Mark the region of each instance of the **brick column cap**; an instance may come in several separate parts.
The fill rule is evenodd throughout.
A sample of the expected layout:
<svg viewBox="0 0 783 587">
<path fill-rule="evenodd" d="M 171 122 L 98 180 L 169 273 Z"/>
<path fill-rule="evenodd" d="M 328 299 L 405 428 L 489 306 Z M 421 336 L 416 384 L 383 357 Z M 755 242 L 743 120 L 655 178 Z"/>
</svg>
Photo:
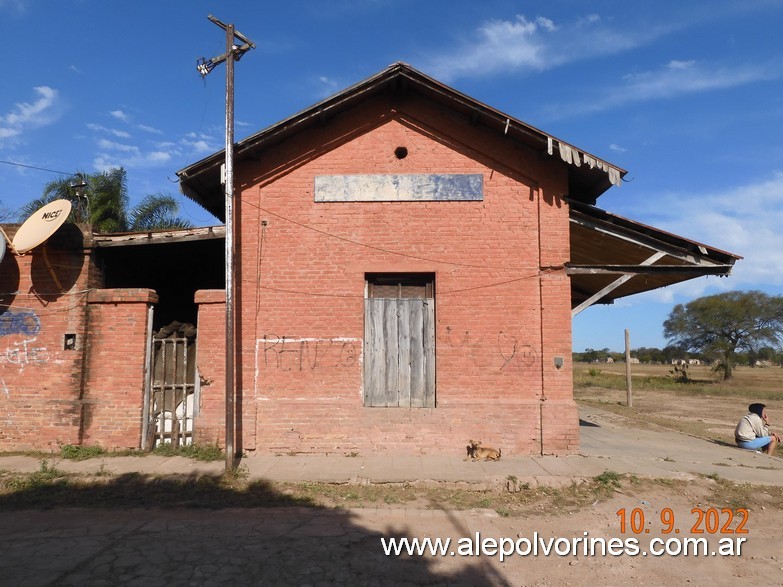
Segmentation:
<svg viewBox="0 0 783 587">
<path fill-rule="evenodd" d="M 88 303 L 143 303 L 154 304 L 159 301 L 159 297 L 155 290 L 144 288 L 117 288 L 115 289 L 94 289 L 89 292 L 87 298 Z"/>
<path fill-rule="evenodd" d="M 227 302 L 226 301 L 225 289 L 210 289 L 208 290 L 199 290 L 195 292 L 194 300 L 196 304 L 218 304 Z"/>
</svg>

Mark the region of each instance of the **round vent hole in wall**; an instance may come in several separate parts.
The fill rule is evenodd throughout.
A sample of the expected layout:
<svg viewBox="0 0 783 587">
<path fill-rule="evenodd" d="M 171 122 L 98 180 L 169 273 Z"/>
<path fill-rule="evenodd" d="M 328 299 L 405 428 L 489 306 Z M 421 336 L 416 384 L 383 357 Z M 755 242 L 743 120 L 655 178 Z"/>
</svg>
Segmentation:
<svg viewBox="0 0 783 587">
<path fill-rule="evenodd" d="M 408 151 L 406 147 L 400 146 L 395 149 L 394 153 L 398 160 L 399 159 L 403 159 L 407 157 L 408 153 Z"/>
</svg>

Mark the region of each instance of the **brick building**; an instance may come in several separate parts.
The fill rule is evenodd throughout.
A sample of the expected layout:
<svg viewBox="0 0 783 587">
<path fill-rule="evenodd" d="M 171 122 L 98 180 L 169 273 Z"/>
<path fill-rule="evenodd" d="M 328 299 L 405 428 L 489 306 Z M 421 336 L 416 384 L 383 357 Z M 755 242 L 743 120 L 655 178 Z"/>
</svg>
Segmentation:
<svg viewBox="0 0 783 587">
<path fill-rule="evenodd" d="M 235 145 L 236 281 L 236 450 L 270 453 L 458 454 L 471 437 L 502 448 L 505 455 L 567 453 L 578 448 L 578 417 L 572 394 L 571 319 L 583 308 L 705 274 L 728 275 L 737 256 L 596 209 L 596 198 L 623 178 L 624 170 L 478 102 L 400 63 Z M 222 227 L 130 235 L 97 235 L 67 224 L 47 243 L 24 256 L 4 255 L 0 271 L 0 450 L 58 447 L 63 444 L 99 445 L 108 448 L 148 448 L 156 442 L 224 443 L 226 314 Z M 183 193 L 223 220 L 222 151 L 178 172 Z M 164 335 L 181 350 L 168 351 L 161 334 L 172 321 L 196 323 L 198 342 Z"/>
<path fill-rule="evenodd" d="M 195 321 L 196 309 L 193 299 L 196 290 L 222 283 L 223 227 L 134 235 L 92 235 L 90 227 L 65 224 L 44 244 L 21 256 L 8 249 L 0 261 L 0 450 L 57 450 L 64 445 L 96 445 L 111 449 L 138 448 L 145 445 L 146 430 L 153 432 L 163 410 L 153 406 L 164 403 L 152 393 L 153 332 L 174 319 Z M 182 274 L 181 265 L 196 255 L 214 268 Z M 12 241 L 19 225 L 3 226 L 5 237 Z M 165 403 L 172 403 L 176 398 L 170 394 Z"/>
<path fill-rule="evenodd" d="M 463 95 L 400 63 L 236 145 L 235 153 L 237 240 L 237 432 L 241 448 L 265 452 L 432 453 L 460 451 L 470 437 L 512 453 L 568 453 L 578 445 L 578 416 L 572 393 L 571 318 L 577 308 L 707 273 L 726 274 L 737 257 L 674 237 L 668 243 L 663 233 L 593 209 L 597 197 L 623 177 L 625 171 Z M 224 296 L 221 292 L 199 292 L 199 370 L 217 386 L 203 390 L 202 406 L 223 391 Z M 220 218 L 225 212 L 220 172 L 225 153 L 217 153 L 179 172 L 183 192 Z M 223 412 L 218 408 L 200 422 L 201 434 L 220 440 Z M 617 239 L 617 248 L 606 250 L 609 237 Z M 644 270 L 647 281 L 630 279 Z"/>
</svg>

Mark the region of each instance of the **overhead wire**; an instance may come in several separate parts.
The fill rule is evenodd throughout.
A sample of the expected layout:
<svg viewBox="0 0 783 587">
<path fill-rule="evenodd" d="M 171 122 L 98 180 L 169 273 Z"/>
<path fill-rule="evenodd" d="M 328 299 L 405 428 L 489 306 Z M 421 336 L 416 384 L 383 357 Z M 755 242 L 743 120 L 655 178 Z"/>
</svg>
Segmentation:
<svg viewBox="0 0 783 587">
<path fill-rule="evenodd" d="M 305 229 L 311 230 L 319 234 L 358 246 L 385 253 L 397 255 L 416 260 L 472 268 L 509 270 L 507 267 L 497 267 L 440 260 L 424 257 L 387 249 L 331 233 L 271 211 L 243 198 L 242 205 L 247 205 L 265 213 Z M 539 277 L 552 272 L 561 270 L 565 267 L 555 267 L 536 271 L 520 276 L 491 283 L 457 289 L 437 292 L 439 296 L 455 294 L 501 286 Z M 250 280 L 240 280 L 249 285 L 253 285 L 258 289 L 293 295 L 317 297 L 346 298 L 364 298 L 364 295 L 349 293 L 328 293 L 308 291 L 300 291 L 261 285 L 260 279 Z M 266 225 L 263 229 L 263 238 L 266 239 Z"/>
<path fill-rule="evenodd" d="M 24 164 L 20 164 L 22 163 L 0 160 L 0 164 L 2 164 L 24 168 L 42 171 L 64 175 L 73 175 L 73 173 L 56 170 L 49 169 L 41 167 Z"/>
<path fill-rule="evenodd" d="M 285 221 L 328 237 L 361 247 L 380 252 L 404 257 L 416 260 L 462 267 L 488 269 L 507 270 L 507 267 L 502 267 L 492 266 L 485 264 L 475 264 L 431 258 L 393 250 L 359 241 L 335 234 L 298 221 L 264 208 L 243 198 L 242 204 L 257 208 L 261 211 Z"/>
</svg>

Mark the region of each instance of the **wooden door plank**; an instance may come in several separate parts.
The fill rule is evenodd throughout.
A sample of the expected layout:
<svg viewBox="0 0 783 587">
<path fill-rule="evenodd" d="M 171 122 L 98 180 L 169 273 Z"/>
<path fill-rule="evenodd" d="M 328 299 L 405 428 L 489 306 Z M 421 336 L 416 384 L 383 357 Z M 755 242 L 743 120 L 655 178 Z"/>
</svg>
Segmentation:
<svg viewBox="0 0 783 587">
<path fill-rule="evenodd" d="M 383 339 L 382 360 L 384 364 L 383 395 L 383 406 L 399 406 L 399 351 L 398 328 L 398 305 L 396 299 L 382 299 L 383 307 Z"/>
<path fill-rule="evenodd" d="M 424 365 L 426 382 L 425 387 L 425 400 L 424 405 L 427 407 L 435 407 L 435 386 L 436 382 L 435 359 L 435 304 L 434 299 L 430 298 L 425 300 L 424 305 L 423 321 L 424 343 Z"/>
<path fill-rule="evenodd" d="M 398 372 L 399 406 L 408 407 L 412 405 L 411 379 L 412 375 L 411 370 L 411 341 L 414 334 L 411 329 L 411 316 L 416 300 L 410 299 L 399 299 L 395 301 L 398 308 Z"/>
<path fill-rule="evenodd" d="M 410 387 L 411 407 L 424 407 L 426 404 L 426 387 L 424 341 L 425 332 L 424 331 L 424 299 L 411 300 L 410 325 L 411 334 L 410 345 L 410 364 L 411 374 Z"/>
</svg>

